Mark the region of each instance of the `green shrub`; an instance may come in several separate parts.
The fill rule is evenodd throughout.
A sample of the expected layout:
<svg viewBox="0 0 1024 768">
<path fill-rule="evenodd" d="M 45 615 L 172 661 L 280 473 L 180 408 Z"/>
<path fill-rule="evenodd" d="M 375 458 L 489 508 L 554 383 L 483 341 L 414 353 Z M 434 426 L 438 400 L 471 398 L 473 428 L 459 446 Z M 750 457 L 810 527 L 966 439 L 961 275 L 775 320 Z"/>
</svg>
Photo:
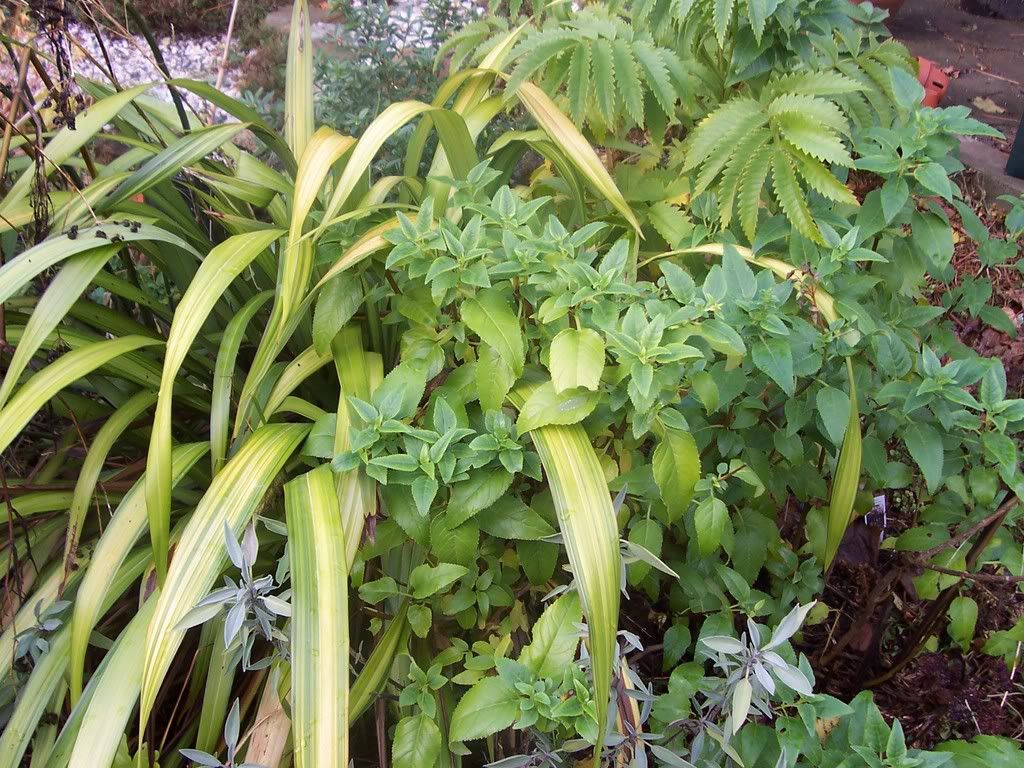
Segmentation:
<svg viewBox="0 0 1024 768">
<path fill-rule="evenodd" d="M 222 35 L 226 32 L 233 0 L 159 0 L 147 2 L 135 2 L 135 8 L 154 31 L 164 34 L 172 33 L 181 34 Z M 275 0 L 239 0 L 235 24 L 236 33 L 259 28 L 267 14 L 280 6 Z M 84 4 L 98 2 L 106 12 L 122 23 L 130 18 L 127 9 L 130 0 L 79 0 Z"/>
<path fill-rule="evenodd" d="M 455 69 L 431 100 L 391 103 L 355 139 L 314 123 L 314 68 L 305 3 L 297 0 L 289 44 L 283 139 L 251 110 L 199 83 L 178 83 L 244 122 L 183 129 L 175 109 L 145 97 L 146 86 L 118 93 L 84 82 L 96 102 L 35 155 L 10 155 L 11 185 L 0 207 L 9 259 L 0 269 L 6 372 L 0 386 L 0 438 L 8 531 L 5 573 L 28 589 L 6 594 L 17 614 L 0 639 L 6 726 L 0 738 L 0 765 L 109 766 L 159 758 L 161 764 L 340 766 L 379 762 L 373 717 L 395 768 L 441 765 L 896 766 L 1012 764 L 1020 749 L 996 738 L 915 750 L 863 692 L 848 704 L 815 692 L 811 662 L 838 646 L 810 642 L 839 621 L 842 607 L 823 602 L 823 583 L 850 522 L 876 490 L 911 489 L 917 508 L 900 538 L 887 540 L 937 617 L 889 655 L 893 669 L 944 628 L 958 647 L 972 643 L 971 604 L 955 595 L 963 574 L 987 566 L 1020 573 L 1020 548 L 1013 535 L 1024 487 L 1018 452 L 1024 402 L 1007 391 L 1003 366 L 960 345 L 920 290 L 951 275 L 952 238 L 940 199 L 956 207 L 993 266 L 1011 263 L 1015 243 L 980 232 L 948 179 L 954 134 L 981 129 L 960 110 L 922 110 L 919 85 L 895 62 L 876 93 L 839 67 L 750 77 L 704 97 L 697 117 L 649 77 L 642 146 L 631 110 L 601 124 L 578 118 L 550 57 L 538 85 L 516 75 L 542 31 L 515 30 L 487 45 L 479 70 Z M 770 63 L 804 61 L 792 19 L 815 18 L 794 1 L 760 24 L 753 1 L 729 11 L 725 32 L 701 41 L 726 82 L 747 22 L 771 45 Z M 837 146 L 879 183 L 863 200 L 826 198 L 796 177 L 804 140 Z M 724 113 L 764 114 L 772 132 L 745 159 L 732 145 L 758 132 L 711 132 Z M 770 154 L 770 167 L 735 218 L 728 192 L 737 162 Z M 96 165 L 88 143 L 101 133 L 130 150 L 73 190 L 71 174 Z M 799 125 L 778 102 L 790 93 L 848 128 Z M 990 634 L 978 652 L 1011 659 L 1021 625 Z M 605 12 L 641 26 L 658 8 L 591 8 L 586 25 Z M 885 101 L 878 125 L 854 127 L 863 95 Z M 245 127 L 266 145 L 267 163 L 232 143 Z M 495 120 L 521 107 L 531 120 L 524 130 L 494 130 Z M 951 302 L 985 319 L 985 302 L 965 288 Z M 845 172 L 832 161 L 810 174 L 838 190 Z M 525 180 L 512 177 L 528 152 L 541 162 Z M 665 47 L 696 68 L 701 58 L 677 41 Z M 638 60 L 653 43 L 642 32 L 629 39 Z M 406 129 L 403 156 L 391 158 L 388 142 Z M 780 529 L 779 509 L 799 509 L 797 524 Z M 851 37 L 878 21 L 870 14 L 843 31 Z M 534 13 L 535 24 L 584 24 L 576 21 Z M 806 83 L 843 83 L 824 96 Z M 604 142 L 596 153 L 576 124 Z M 681 13 L 679 35 L 699 17 Z"/>
</svg>

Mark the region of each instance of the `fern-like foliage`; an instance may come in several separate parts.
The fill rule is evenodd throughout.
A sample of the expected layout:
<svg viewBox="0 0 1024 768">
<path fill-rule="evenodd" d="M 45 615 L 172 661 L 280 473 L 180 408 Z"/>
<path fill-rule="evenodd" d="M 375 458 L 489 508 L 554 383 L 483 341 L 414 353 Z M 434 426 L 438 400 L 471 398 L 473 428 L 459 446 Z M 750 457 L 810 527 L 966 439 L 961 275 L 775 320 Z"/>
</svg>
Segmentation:
<svg viewBox="0 0 1024 768">
<path fill-rule="evenodd" d="M 714 186 L 718 196 L 721 224 L 728 227 L 735 214 L 747 238 L 754 239 L 758 213 L 767 189 L 796 230 L 818 243 L 823 239 L 808 206 L 806 188 L 836 202 L 856 203 L 851 191 L 836 178 L 829 166 L 849 167 L 854 164 L 847 146 L 850 129 L 849 119 L 833 98 L 861 92 L 860 83 L 837 72 L 804 72 L 783 76 L 768 83 L 758 98 L 748 95 L 735 96 L 701 120 L 682 145 L 682 172 L 697 172 L 693 193 L 698 194 Z"/>
<path fill-rule="evenodd" d="M 549 93 L 564 97 L 566 109 L 577 124 L 588 126 L 599 135 L 624 131 L 634 126 L 665 125 L 675 114 L 676 106 L 687 90 L 688 72 L 680 56 L 672 49 L 656 43 L 651 33 L 641 26 L 631 25 L 613 6 L 595 2 L 569 18 L 553 17 L 541 27 L 527 27 L 522 38 L 510 55 L 511 78 L 507 86 L 513 90 L 527 80 L 537 82 Z M 507 22 L 480 21 L 468 26 L 449 41 L 441 54 L 451 54 L 454 66 L 486 55 L 485 42 L 494 38 L 499 26 L 507 28 Z"/>
</svg>

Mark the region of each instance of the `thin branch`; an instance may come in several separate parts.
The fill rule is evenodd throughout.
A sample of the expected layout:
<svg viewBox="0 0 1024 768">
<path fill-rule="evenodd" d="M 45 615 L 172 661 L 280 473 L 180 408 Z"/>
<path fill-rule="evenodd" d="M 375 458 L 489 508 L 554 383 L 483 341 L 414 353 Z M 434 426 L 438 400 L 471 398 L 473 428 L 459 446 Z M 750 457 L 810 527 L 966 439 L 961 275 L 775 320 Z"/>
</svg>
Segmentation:
<svg viewBox="0 0 1024 768">
<path fill-rule="evenodd" d="M 964 580 L 968 580 L 981 583 L 1014 584 L 1024 582 L 1024 576 L 1014 576 L 1010 574 L 988 573 L 970 573 L 965 571 L 948 568 L 941 566 L 927 563 L 922 566 L 929 570 L 939 573 L 958 577 Z"/>
</svg>

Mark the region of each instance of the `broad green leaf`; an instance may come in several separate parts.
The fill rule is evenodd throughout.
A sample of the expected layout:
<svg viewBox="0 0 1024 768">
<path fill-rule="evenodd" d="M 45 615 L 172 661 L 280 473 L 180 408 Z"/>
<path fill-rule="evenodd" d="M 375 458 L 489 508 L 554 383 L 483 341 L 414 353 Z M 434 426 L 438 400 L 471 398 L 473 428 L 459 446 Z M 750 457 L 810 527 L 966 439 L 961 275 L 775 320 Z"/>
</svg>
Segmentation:
<svg viewBox="0 0 1024 768">
<path fill-rule="evenodd" d="M 518 713 L 518 705 L 519 693 L 511 684 L 499 677 L 485 677 L 468 690 L 461 698 L 452 715 L 448 737 L 450 742 L 468 741 L 491 735 L 510 726 Z"/>
<path fill-rule="evenodd" d="M 475 519 L 482 531 L 496 537 L 514 540 L 539 540 L 552 535 L 556 532 L 543 517 L 520 500 L 512 496 L 505 496 L 479 513 Z"/>
<path fill-rule="evenodd" d="M 710 496 L 699 502 L 695 510 L 694 522 L 699 548 L 702 555 L 708 555 L 716 551 L 721 544 L 724 533 L 729 520 L 729 514 L 725 503 L 716 497 Z"/>
<path fill-rule="evenodd" d="M 477 297 L 464 301 L 460 309 L 462 318 L 466 325 L 485 343 L 494 349 L 518 377 L 522 372 L 525 360 L 525 350 L 519 320 L 506 298 L 500 291 L 489 289 L 478 292 Z"/>
<path fill-rule="evenodd" d="M 752 358 L 755 365 L 765 373 L 782 388 L 785 393 L 792 396 L 795 390 L 792 353 L 790 344 L 786 339 L 773 336 L 768 336 L 754 343 L 752 350 Z"/>
<path fill-rule="evenodd" d="M 1009 436 L 993 431 L 983 432 L 982 439 L 982 444 L 987 458 L 998 465 L 1002 471 L 1013 473 L 1017 467 L 1017 457 L 1018 453 L 1016 443 Z"/>
<path fill-rule="evenodd" d="M 421 599 L 429 597 L 446 588 L 466 574 L 468 569 L 461 565 L 442 562 L 435 566 L 424 564 L 416 567 L 412 572 L 409 578 L 409 587 L 414 598 Z"/>
<path fill-rule="evenodd" d="M 701 475 L 701 465 L 699 453 L 693 438 L 689 433 L 667 428 L 654 451 L 652 461 L 654 476 L 660 490 L 662 499 L 668 508 L 671 519 L 679 519 L 687 510 L 693 495 L 695 485 Z"/>
<path fill-rule="evenodd" d="M 495 348 L 487 344 L 482 344 L 479 350 L 479 355 L 475 375 L 480 404 L 484 411 L 500 409 L 517 378 L 517 374 L 510 365 Z"/>
<path fill-rule="evenodd" d="M 582 610 L 579 597 L 574 591 L 559 597 L 546 608 L 531 630 L 531 643 L 522 649 L 519 659 L 536 677 L 559 678 L 564 670 L 574 662 L 580 639 L 578 626 L 582 620 Z"/>
<path fill-rule="evenodd" d="M 517 430 L 521 434 L 549 425 L 569 425 L 578 423 L 591 413 L 597 405 L 599 398 L 597 393 L 584 389 L 565 390 L 560 393 L 556 392 L 553 384 L 549 381 L 534 389 L 522 407 L 516 425 Z"/>
<path fill-rule="evenodd" d="M 904 441 L 910 454 L 921 469 L 927 483 L 929 490 L 933 492 L 937 489 L 943 478 L 943 466 L 944 456 L 942 436 L 933 426 L 922 422 L 912 422 L 906 429 L 903 435 Z"/>
<path fill-rule="evenodd" d="M 403 718 L 397 725 L 392 744 L 394 768 L 422 768 L 435 765 L 442 748 L 442 736 L 437 724 L 423 713 Z"/>
<path fill-rule="evenodd" d="M 485 468 L 472 471 L 467 479 L 453 486 L 448 505 L 447 519 L 450 525 L 455 526 L 460 525 L 481 511 L 488 508 L 504 495 L 513 481 L 513 476 L 501 467 L 496 468 Z"/>
<path fill-rule="evenodd" d="M 978 616 L 978 604 L 969 596 L 957 596 L 950 604 L 948 612 L 949 618 L 948 632 L 951 638 L 960 646 L 962 651 L 967 652 L 974 637 L 975 629 Z"/>
<path fill-rule="evenodd" d="M 342 274 L 327 283 L 321 291 L 317 301 L 313 319 L 313 344 L 318 353 L 323 354 L 329 352 L 331 342 L 340 330 L 347 324 L 363 301 L 363 292 L 361 282 L 356 278 L 346 274 Z"/>
<path fill-rule="evenodd" d="M 551 343 L 549 368 L 555 391 L 560 394 L 565 390 L 580 387 L 593 391 L 597 390 L 604 364 L 605 352 L 604 340 L 598 333 L 590 329 L 567 328 L 560 332 Z"/>
</svg>

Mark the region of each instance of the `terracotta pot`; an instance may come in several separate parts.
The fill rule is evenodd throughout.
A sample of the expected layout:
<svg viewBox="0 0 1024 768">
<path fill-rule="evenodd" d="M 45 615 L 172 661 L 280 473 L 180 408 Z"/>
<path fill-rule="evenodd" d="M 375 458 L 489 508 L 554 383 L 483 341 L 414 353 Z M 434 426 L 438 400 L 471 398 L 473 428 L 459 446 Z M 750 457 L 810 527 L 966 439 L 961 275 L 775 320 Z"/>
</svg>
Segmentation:
<svg viewBox="0 0 1024 768">
<path fill-rule="evenodd" d="M 946 93 L 949 85 L 949 78 L 939 67 L 935 62 L 921 56 L 917 57 L 919 66 L 918 78 L 925 89 L 925 95 L 921 103 L 927 107 L 938 107 Z"/>
<path fill-rule="evenodd" d="M 870 0 L 873 6 L 888 11 L 890 16 L 895 16 L 904 4 L 905 0 Z M 851 0 L 858 4 L 867 0 Z"/>
</svg>

